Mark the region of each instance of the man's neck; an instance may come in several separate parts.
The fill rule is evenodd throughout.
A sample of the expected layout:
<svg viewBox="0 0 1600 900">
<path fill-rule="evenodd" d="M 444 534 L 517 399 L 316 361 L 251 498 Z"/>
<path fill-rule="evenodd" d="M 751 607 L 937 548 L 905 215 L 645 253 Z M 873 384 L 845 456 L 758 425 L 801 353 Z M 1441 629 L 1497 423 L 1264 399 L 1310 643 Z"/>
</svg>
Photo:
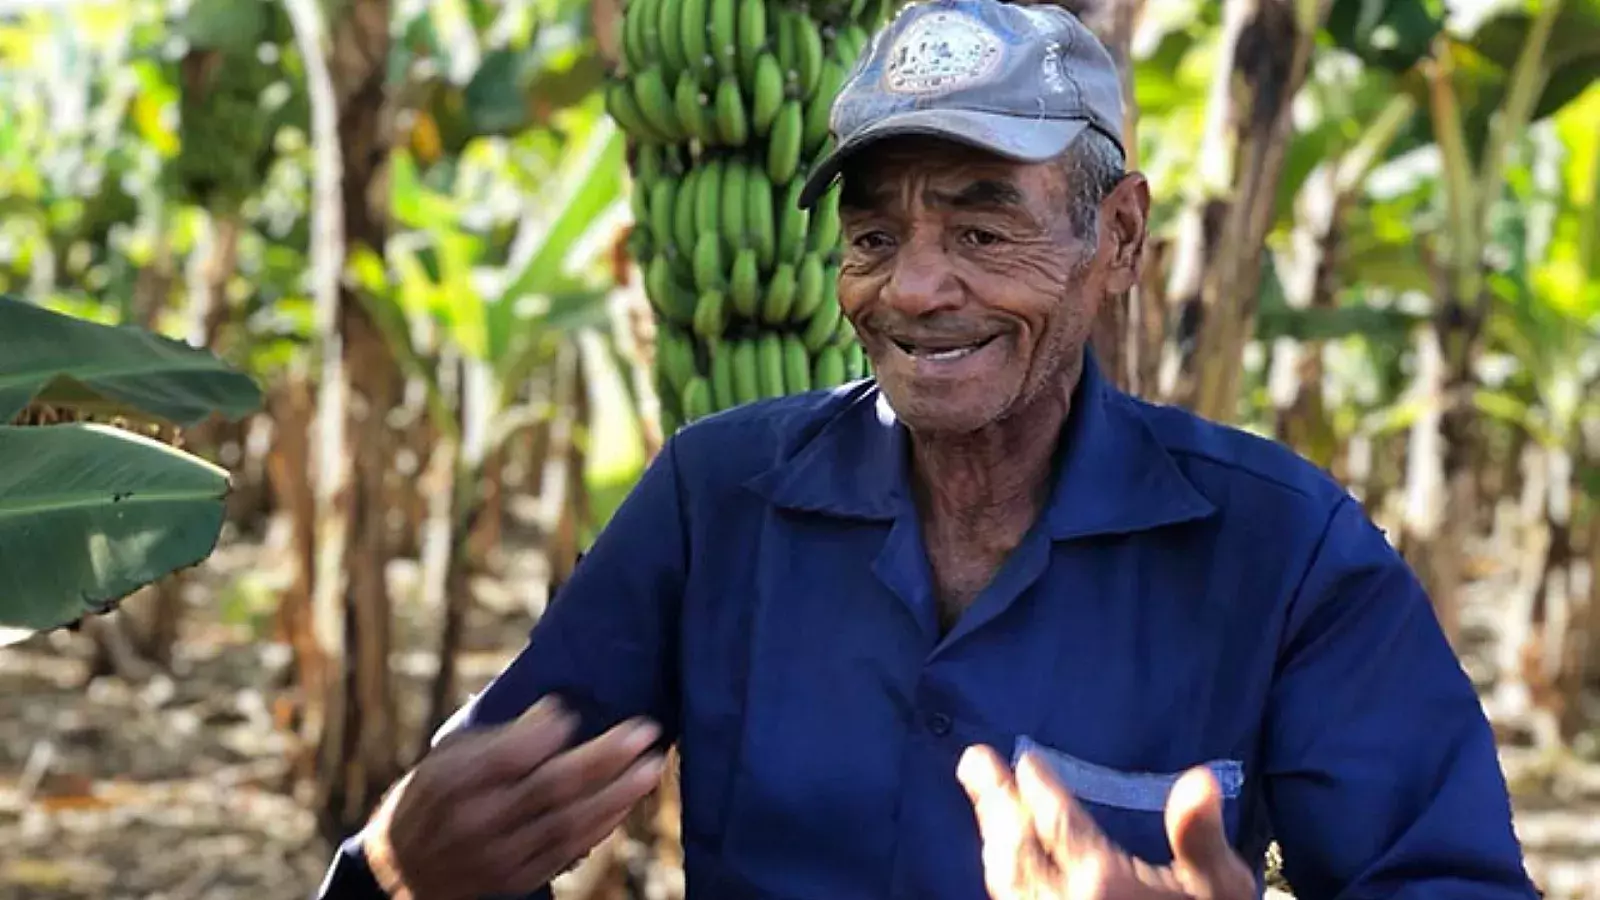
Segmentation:
<svg viewBox="0 0 1600 900">
<path fill-rule="evenodd" d="M 1062 383 L 1032 399 L 1026 407 L 976 432 L 957 435 L 911 435 L 912 477 L 918 503 L 925 519 L 943 530 L 996 530 L 1013 539 L 1004 541 L 1011 545 L 1030 527 L 1046 503 L 1051 489 L 1056 454 L 1080 373 L 1074 373 Z"/>
</svg>

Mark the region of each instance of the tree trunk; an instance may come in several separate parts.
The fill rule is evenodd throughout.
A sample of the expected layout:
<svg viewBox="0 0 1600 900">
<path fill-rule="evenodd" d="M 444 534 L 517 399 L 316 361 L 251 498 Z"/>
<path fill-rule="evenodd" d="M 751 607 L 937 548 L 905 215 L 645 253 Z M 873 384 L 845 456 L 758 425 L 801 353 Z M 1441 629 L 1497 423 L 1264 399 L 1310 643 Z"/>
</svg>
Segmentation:
<svg viewBox="0 0 1600 900">
<path fill-rule="evenodd" d="M 391 610 L 385 574 L 391 549 L 383 514 L 384 487 L 393 444 L 386 418 L 399 399 L 402 378 L 387 346 L 359 297 L 349 285 L 339 284 L 335 302 L 330 304 L 325 280 L 321 297 L 325 345 L 318 467 L 318 550 L 315 597 L 320 639 L 331 646 L 330 680 L 315 741 L 318 748 L 314 805 L 323 837 L 335 842 L 358 828 L 400 772 L 400 737 L 390 678 Z M 338 175 L 338 221 L 320 223 L 335 232 L 336 240 L 382 252 L 387 238 L 386 166 L 391 146 L 393 112 L 384 91 L 389 43 L 390 10 L 388 0 L 346 0 L 329 30 L 332 45 L 326 56 L 327 83 L 318 85 L 314 66 L 308 64 L 308 85 L 332 94 L 332 110 L 313 107 L 313 130 L 323 135 L 322 167 L 336 149 Z M 296 25 L 303 49 L 310 42 L 303 24 L 317 15 L 301 3 Z M 336 125 L 336 146 L 325 145 L 330 114 Z M 322 260 L 336 274 L 343 259 Z"/>
<path fill-rule="evenodd" d="M 1223 31 L 1201 154 L 1201 196 L 1187 209 L 1168 296 L 1184 306 L 1185 324 L 1194 337 L 1178 346 L 1175 361 L 1163 375 L 1172 398 L 1208 418 L 1226 422 L 1234 418 L 1245 345 L 1252 334 L 1266 237 L 1272 225 L 1291 124 L 1291 105 L 1306 76 L 1318 29 L 1326 17 L 1331 0 L 1227 0 L 1223 9 Z"/>
<path fill-rule="evenodd" d="M 1310 174 L 1296 198 L 1296 220 L 1287 252 L 1278 255 L 1287 303 L 1292 308 L 1328 311 L 1337 305 L 1341 249 L 1345 216 L 1373 168 L 1384 157 L 1400 130 L 1412 120 L 1416 104 L 1407 95 L 1399 95 L 1365 128 L 1357 142 Z M 1332 471 L 1347 461 L 1340 453 L 1339 439 L 1328 416 L 1322 391 L 1324 342 L 1311 340 L 1303 347 L 1291 338 L 1282 338 L 1274 346 L 1269 390 L 1277 411 L 1276 438 L 1302 452 L 1319 465 Z"/>
<path fill-rule="evenodd" d="M 1405 513 L 1401 542 L 1402 549 L 1431 599 L 1442 627 L 1453 644 L 1457 641 L 1459 628 L 1458 601 L 1462 548 L 1452 537 L 1456 536 L 1448 521 L 1450 489 L 1450 447 L 1444 424 L 1448 390 L 1447 377 L 1438 330 L 1430 324 L 1421 331 L 1418 342 L 1415 398 L 1421 408 L 1412 426 L 1407 454 Z"/>
<path fill-rule="evenodd" d="M 293 562 L 291 581 L 279 599 L 276 628 L 280 639 L 291 647 L 294 672 L 294 687 L 275 711 L 275 722 L 281 729 L 304 732 L 309 707 L 319 707 L 329 688 L 327 655 L 315 632 L 312 597 L 315 580 L 315 535 L 316 509 L 312 483 L 308 476 L 313 466 L 309 441 L 315 414 L 313 391 L 305 378 L 294 376 L 269 394 L 268 407 L 276 427 L 266 466 L 277 504 L 289 521 Z M 293 782 L 308 783 L 315 775 L 314 757 L 304 744 L 293 752 L 290 767 Z"/>
</svg>

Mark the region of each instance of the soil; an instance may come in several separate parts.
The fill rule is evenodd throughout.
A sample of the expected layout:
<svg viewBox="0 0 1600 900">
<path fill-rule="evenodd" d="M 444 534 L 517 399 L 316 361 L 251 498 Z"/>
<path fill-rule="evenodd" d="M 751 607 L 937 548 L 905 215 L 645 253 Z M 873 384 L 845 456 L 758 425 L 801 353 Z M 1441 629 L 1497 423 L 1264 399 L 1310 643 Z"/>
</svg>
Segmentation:
<svg viewBox="0 0 1600 900">
<path fill-rule="evenodd" d="M 307 897 L 315 890 L 329 857 L 302 802 L 285 790 L 290 737 L 274 726 L 273 706 L 287 661 L 281 648 L 262 639 L 270 629 L 271 598 L 286 569 L 281 540 L 227 540 L 209 563 L 191 573 L 186 588 L 189 606 L 171 675 L 158 674 L 136 684 L 111 676 L 85 684 L 90 643 L 84 636 L 58 632 L 0 651 L 0 848 L 0 898 L 22 900 L 243 898 L 273 900 Z M 1600 900 L 1600 763 L 1572 751 L 1540 752 L 1520 741 L 1517 722 L 1496 722 L 1507 734 L 1503 757 L 1518 809 L 1517 828 L 1527 851 L 1530 870 L 1551 900 Z M 536 551 L 509 553 L 502 579 L 480 579 L 462 669 L 467 688 L 476 689 L 519 648 L 544 599 L 543 564 Z M 424 640 L 437 614 L 402 601 L 401 651 L 395 659 L 409 697 L 420 697 L 433 665 Z M 1463 656 L 1476 678 L 1492 678 L 1483 653 L 1469 642 Z M 394 575 L 399 597 L 409 596 L 415 573 L 400 565 Z M 1469 616 L 1497 594 L 1491 581 L 1474 590 Z"/>
</svg>

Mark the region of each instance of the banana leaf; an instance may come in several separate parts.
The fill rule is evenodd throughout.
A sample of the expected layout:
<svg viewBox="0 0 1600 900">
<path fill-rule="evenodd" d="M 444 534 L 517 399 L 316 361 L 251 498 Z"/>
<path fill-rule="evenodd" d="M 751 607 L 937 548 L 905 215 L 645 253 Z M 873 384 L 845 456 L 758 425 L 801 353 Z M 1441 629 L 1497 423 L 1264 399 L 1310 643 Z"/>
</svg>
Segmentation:
<svg viewBox="0 0 1600 900">
<path fill-rule="evenodd" d="M 87 322 L 8 297 L 0 296 L 0 423 L 10 422 L 33 401 L 87 413 L 141 419 L 150 417 L 184 426 L 195 424 L 215 412 L 236 420 L 259 408 L 262 398 L 258 386 L 246 375 L 234 371 L 209 352 L 138 329 Z"/>
<path fill-rule="evenodd" d="M 213 551 L 222 525 L 229 478 L 223 469 L 140 435 L 105 426 L 77 424 L 48 427 L 0 427 L 0 635 L 0 645 L 13 642 L 28 631 L 52 629 L 109 609 L 121 598 L 165 575 L 204 560 Z"/>
<path fill-rule="evenodd" d="M 1355 55 L 1368 65 L 1399 72 L 1408 70 L 1427 54 L 1430 44 L 1444 26 L 1445 4 L 1439 0 L 1333 0 L 1325 27 L 1335 45 Z"/>
</svg>

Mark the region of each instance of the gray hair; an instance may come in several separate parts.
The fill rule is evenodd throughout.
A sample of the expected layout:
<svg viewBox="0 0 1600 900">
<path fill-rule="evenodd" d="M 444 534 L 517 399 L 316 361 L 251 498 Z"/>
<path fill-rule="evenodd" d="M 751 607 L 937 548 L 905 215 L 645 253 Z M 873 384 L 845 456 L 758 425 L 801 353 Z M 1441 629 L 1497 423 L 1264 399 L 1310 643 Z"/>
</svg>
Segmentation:
<svg viewBox="0 0 1600 900">
<path fill-rule="evenodd" d="M 1124 177 L 1124 156 L 1116 142 L 1100 131 L 1089 128 L 1073 141 L 1057 161 L 1065 177 L 1069 193 L 1068 212 L 1075 235 L 1081 239 L 1092 240 L 1097 235 L 1100 204 Z"/>
</svg>

